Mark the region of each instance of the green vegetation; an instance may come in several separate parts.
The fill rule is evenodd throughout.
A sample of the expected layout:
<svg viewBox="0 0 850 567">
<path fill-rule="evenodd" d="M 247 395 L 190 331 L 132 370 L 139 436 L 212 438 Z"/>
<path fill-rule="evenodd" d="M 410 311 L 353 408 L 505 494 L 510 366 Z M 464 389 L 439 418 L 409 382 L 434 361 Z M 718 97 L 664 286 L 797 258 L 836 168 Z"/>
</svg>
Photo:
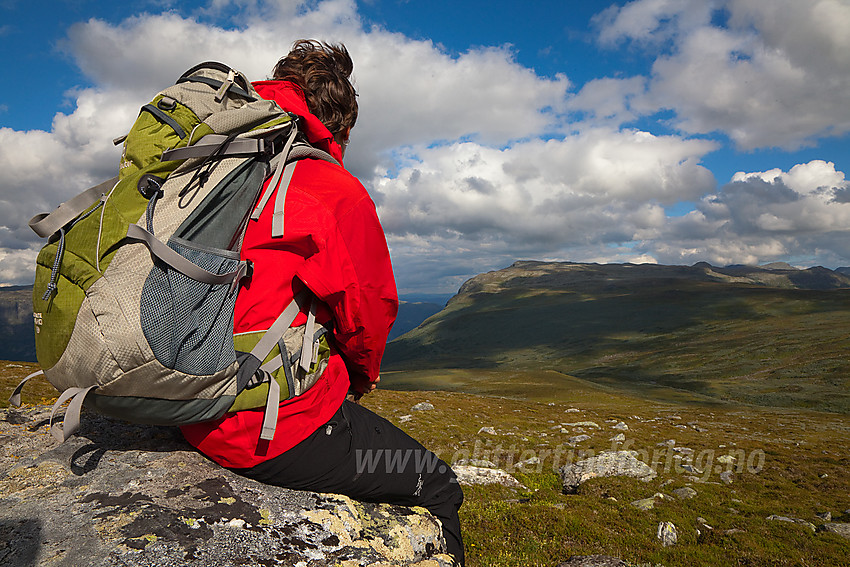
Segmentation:
<svg viewBox="0 0 850 567">
<path fill-rule="evenodd" d="M 630 266 L 606 266 L 524 263 L 470 280 L 445 309 L 388 346 L 380 389 L 363 401 L 452 464 L 460 460 L 487 460 L 514 475 L 526 488 L 516 489 L 493 485 L 465 487 L 466 500 L 461 512 L 469 566 L 555 566 L 572 555 L 611 554 L 638 566 L 850 566 L 850 539 L 811 529 L 826 523 L 816 515 L 830 511 L 833 522 L 850 522 L 850 362 L 845 354 L 850 344 L 850 292 L 843 277 L 822 268 L 804 271 Z M 632 450 L 659 475 L 649 482 L 623 477 L 591 479 L 580 486 L 576 494 L 563 494 L 557 468 L 611 449 Z M 8 392 L 36 365 L 0 362 L 0 385 Z M 43 402 L 57 394 L 39 377 L 25 388 L 24 402 Z M 659 522 L 672 522 L 679 532 L 677 545 L 664 548 L 655 536 Z M 630 503 L 661 493 L 650 510 L 639 510 Z M 693 499 L 676 498 L 672 492 L 685 486 L 697 491 Z M 436 409 L 416 412 L 411 406 L 429 400 Z M 619 421 L 627 425 L 622 443 L 614 441 Z M 777 521 L 769 516 L 790 517 L 798 522 Z M 589 435 L 588 440 L 569 442 L 577 435 Z M 732 472 L 730 484 L 720 476 Z"/>
<path fill-rule="evenodd" d="M 830 511 L 835 522 L 850 522 L 850 477 L 845 473 L 850 461 L 850 422 L 846 416 L 797 410 L 746 407 L 728 403 L 665 403 L 617 393 L 577 379 L 568 379 L 569 391 L 527 390 L 526 385 L 548 383 L 547 373 L 467 370 L 434 374 L 429 381 L 449 390 L 461 383 L 490 392 L 489 396 L 445 391 L 378 391 L 364 399 L 366 405 L 386 416 L 449 462 L 464 459 L 486 459 L 510 472 L 529 489 L 516 490 L 495 485 L 464 487 L 466 499 L 461 514 L 469 566 L 554 566 L 573 555 L 609 554 L 636 565 L 693 566 L 735 565 L 758 566 L 850 566 L 850 541 L 835 534 L 814 532 L 804 525 L 766 519 L 772 515 L 798 518 L 820 526 L 816 513 Z M 652 464 L 659 476 L 648 482 L 619 477 L 594 479 L 582 484 L 577 494 L 563 495 L 555 467 L 613 448 L 635 450 L 643 461 Z M 680 467 L 676 450 L 660 445 L 670 439 L 694 451 L 692 463 L 702 474 L 692 474 Z M 661 521 L 673 522 L 679 532 L 678 544 L 664 548 L 656 538 L 656 528 Z M 570 448 L 567 440 L 578 433 L 577 428 L 560 424 L 593 421 L 601 428 L 584 427 L 590 439 Z M 412 375 L 394 374 L 383 379 L 390 388 L 428 378 L 425 371 Z M 494 389 L 505 386 L 532 393 L 533 399 L 493 397 Z M 666 495 L 649 511 L 638 510 L 629 503 L 659 493 Z M 624 444 L 609 440 L 619 432 L 611 427 L 620 420 L 628 424 Z M 693 499 L 676 499 L 671 492 L 688 485 L 698 492 Z M 432 411 L 411 411 L 413 404 L 428 400 L 436 407 Z M 731 470 L 733 484 L 723 484 L 719 474 Z M 722 464 L 724 455 L 736 456 L 736 463 Z M 540 464 L 516 465 L 537 456 Z M 478 430 L 486 426 L 495 428 L 496 436 Z"/>
<path fill-rule="evenodd" d="M 850 414 L 850 309 L 850 289 L 798 289 L 732 281 L 643 272 L 647 268 L 632 266 L 634 276 L 613 272 L 611 266 L 593 268 L 586 265 L 572 265 L 584 272 L 580 278 L 561 265 L 544 264 L 558 269 L 506 270 L 477 277 L 441 312 L 388 346 L 384 370 L 429 369 L 444 377 L 448 369 L 549 370 L 658 400 L 687 396 L 776 407 L 805 408 Z M 559 390 L 558 379 L 546 379 Z M 455 384 L 456 389 L 466 391 L 466 384 Z M 424 383 L 419 388 L 441 387 Z"/>
</svg>

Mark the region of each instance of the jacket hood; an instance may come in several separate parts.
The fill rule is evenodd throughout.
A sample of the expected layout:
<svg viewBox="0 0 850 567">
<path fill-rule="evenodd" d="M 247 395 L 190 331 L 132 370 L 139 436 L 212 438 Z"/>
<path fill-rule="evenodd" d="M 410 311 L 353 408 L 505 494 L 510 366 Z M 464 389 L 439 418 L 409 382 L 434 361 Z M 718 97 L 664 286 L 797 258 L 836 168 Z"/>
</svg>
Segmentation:
<svg viewBox="0 0 850 567">
<path fill-rule="evenodd" d="M 342 151 L 325 125 L 314 115 L 309 111 L 303 94 L 300 88 L 289 81 L 273 80 L 253 82 L 252 83 L 258 94 L 265 99 L 273 101 L 284 110 L 295 114 L 301 117 L 300 126 L 301 131 L 305 133 L 309 142 L 316 147 L 327 152 L 342 165 Z"/>
</svg>

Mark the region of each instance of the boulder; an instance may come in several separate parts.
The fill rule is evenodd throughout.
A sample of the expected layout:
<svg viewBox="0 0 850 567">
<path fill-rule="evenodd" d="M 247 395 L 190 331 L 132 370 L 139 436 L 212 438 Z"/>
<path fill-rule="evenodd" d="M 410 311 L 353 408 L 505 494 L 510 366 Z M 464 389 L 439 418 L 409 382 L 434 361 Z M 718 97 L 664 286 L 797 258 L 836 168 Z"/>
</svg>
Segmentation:
<svg viewBox="0 0 850 567">
<path fill-rule="evenodd" d="M 195 452 L 174 428 L 126 424 L 84 411 L 80 432 L 63 444 L 57 444 L 47 431 L 48 408 L 0 409 L 0 564 L 35 566 L 158 566 L 269 565 L 317 566 L 417 565 L 433 567 L 450 565 L 438 521 L 423 509 L 357 502 L 342 496 L 289 490 L 258 483 L 227 471 Z"/>
<path fill-rule="evenodd" d="M 633 451 L 605 451 L 596 456 L 573 463 L 568 463 L 559 470 L 564 493 L 574 493 L 582 483 L 590 479 L 599 477 L 628 476 L 648 481 L 656 477 L 655 471 L 649 466 L 636 458 L 637 453 Z"/>
<path fill-rule="evenodd" d="M 845 538 L 850 539 L 850 523 L 831 523 L 826 523 L 821 527 L 821 531 L 837 534 Z"/>
<path fill-rule="evenodd" d="M 462 485 L 479 485 L 498 484 L 509 488 L 526 489 L 526 487 L 510 474 L 501 469 L 475 466 L 465 465 L 453 465 L 452 469 L 456 475 L 459 483 Z"/>
<path fill-rule="evenodd" d="M 670 522 L 660 522 L 657 528 L 656 538 L 661 542 L 664 547 L 672 546 L 676 544 L 678 540 L 678 534 L 675 525 Z"/>
<path fill-rule="evenodd" d="M 813 532 L 818 531 L 815 525 L 805 520 L 797 518 L 783 516 L 774 514 L 767 517 L 767 520 L 784 522 L 796 524 L 803 526 L 809 529 Z"/>
<path fill-rule="evenodd" d="M 672 491 L 673 495 L 677 498 L 681 500 L 693 498 L 697 495 L 697 491 L 690 487 L 682 487 Z"/>
<path fill-rule="evenodd" d="M 558 565 L 558 567 L 627 567 L 628 564 L 622 560 L 616 557 L 600 555 L 593 555 L 591 556 L 575 556 L 571 557 L 566 561 Z"/>
</svg>

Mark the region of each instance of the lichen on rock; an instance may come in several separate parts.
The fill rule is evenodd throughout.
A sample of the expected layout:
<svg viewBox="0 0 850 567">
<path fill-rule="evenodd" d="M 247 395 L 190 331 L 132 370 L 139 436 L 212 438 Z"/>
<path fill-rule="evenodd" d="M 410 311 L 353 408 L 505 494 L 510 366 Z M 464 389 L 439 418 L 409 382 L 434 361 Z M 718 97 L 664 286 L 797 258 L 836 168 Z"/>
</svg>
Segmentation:
<svg viewBox="0 0 850 567">
<path fill-rule="evenodd" d="M 133 425 L 86 413 L 79 433 L 59 446 L 45 432 L 49 408 L 40 407 L 0 410 L 0 564 L 5 565 L 203 566 L 243 564 L 321 566 L 417 565 L 450 566 L 439 522 L 424 509 L 358 502 L 342 496 L 289 490 L 257 483 L 219 467 L 192 450 L 174 428 Z"/>
</svg>

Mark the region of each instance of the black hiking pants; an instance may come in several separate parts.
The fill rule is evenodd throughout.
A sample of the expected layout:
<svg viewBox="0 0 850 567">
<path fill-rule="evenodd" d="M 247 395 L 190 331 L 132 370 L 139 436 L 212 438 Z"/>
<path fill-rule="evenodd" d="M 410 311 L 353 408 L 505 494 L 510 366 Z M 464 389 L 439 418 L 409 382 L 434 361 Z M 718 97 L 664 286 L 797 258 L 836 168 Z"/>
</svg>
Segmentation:
<svg viewBox="0 0 850 567">
<path fill-rule="evenodd" d="M 441 521 L 448 552 L 461 564 L 465 563 L 458 511 L 463 501 L 462 490 L 449 466 L 415 440 L 385 419 L 359 405 L 346 400 L 333 417 L 309 437 L 282 455 L 248 469 L 234 469 L 237 473 L 264 483 L 293 489 L 342 494 L 357 500 L 426 508 Z"/>
</svg>

